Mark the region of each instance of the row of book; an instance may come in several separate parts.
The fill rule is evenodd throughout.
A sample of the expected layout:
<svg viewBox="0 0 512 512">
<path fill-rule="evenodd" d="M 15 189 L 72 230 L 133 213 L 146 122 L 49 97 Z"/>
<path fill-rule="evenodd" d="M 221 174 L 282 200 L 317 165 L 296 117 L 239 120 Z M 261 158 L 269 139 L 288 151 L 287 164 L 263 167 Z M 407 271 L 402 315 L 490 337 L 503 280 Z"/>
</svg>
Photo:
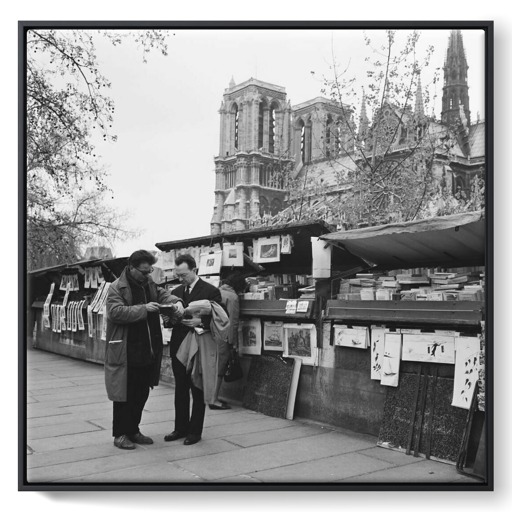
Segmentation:
<svg viewBox="0 0 512 512">
<path fill-rule="evenodd" d="M 479 271 L 453 272 L 440 272 L 433 269 L 417 273 L 409 273 L 401 271 L 392 271 L 385 273 L 361 273 L 352 278 L 341 280 L 337 297 L 341 300 L 369 300 L 452 301 L 456 300 L 467 301 L 484 301 L 484 281 L 485 275 Z"/>
</svg>

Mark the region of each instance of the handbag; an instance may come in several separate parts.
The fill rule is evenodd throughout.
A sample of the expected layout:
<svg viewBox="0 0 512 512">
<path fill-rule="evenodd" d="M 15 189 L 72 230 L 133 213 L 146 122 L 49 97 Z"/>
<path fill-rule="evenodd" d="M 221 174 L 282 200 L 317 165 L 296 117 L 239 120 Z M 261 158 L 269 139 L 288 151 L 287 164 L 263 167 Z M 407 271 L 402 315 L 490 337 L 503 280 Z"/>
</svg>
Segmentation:
<svg viewBox="0 0 512 512">
<path fill-rule="evenodd" d="M 231 356 L 228 362 L 228 366 L 224 375 L 224 382 L 232 382 L 241 379 L 243 376 L 243 371 L 240 362 L 239 356 L 237 351 L 233 351 Z"/>
</svg>

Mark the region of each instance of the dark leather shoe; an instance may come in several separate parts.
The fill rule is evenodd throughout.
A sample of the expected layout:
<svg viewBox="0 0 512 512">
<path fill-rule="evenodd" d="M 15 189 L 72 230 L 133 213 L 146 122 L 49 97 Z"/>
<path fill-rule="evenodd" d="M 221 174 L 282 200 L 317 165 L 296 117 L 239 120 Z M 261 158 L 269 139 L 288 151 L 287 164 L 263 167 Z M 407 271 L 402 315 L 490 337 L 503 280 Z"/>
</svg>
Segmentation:
<svg viewBox="0 0 512 512">
<path fill-rule="evenodd" d="M 122 435 L 115 438 L 114 439 L 114 445 L 119 448 L 122 449 L 131 450 L 135 449 L 135 446 L 126 435 Z"/>
<path fill-rule="evenodd" d="M 149 437 L 144 435 L 140 432 L 136 433 L 136 434 L 128 436 L 131 442 L 139 444 L 144 444 L 148 445 L 153 444 L 154 440 Z"/>
<path fill-rule="evenodd" d="M 197 435 L 188 435 L 185 439 L 183 444 L 186 445 L 191 445 L 195 444 L 201 440 L 201 436 Z"/>
<path fill-rule="evenodd" d="M 183 434 L 176 431 L 173 431 L 172 433 L 165 435 L 164 440 L 168 442 L 173 441 L 186 437 L 186 434 Z"/>
</svg>

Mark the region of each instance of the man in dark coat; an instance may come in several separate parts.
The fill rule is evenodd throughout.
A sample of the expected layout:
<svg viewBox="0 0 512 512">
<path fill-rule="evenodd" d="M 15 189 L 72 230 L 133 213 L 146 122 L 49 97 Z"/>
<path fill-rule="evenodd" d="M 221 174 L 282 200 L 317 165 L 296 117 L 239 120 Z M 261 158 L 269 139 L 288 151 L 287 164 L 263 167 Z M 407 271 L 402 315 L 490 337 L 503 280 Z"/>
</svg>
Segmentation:
<svg viewBox="0 0 512 512">
<path fill-rule="evenodd" d="M 184 444 L 189 445 L 197 443 L 201 438 L 205 413 L 204 395 L 202 390 L 194 386 L 191 379 L 191 375 L 186 373 L 186 368 L 176 356 L 178 349 L 189 331 L 197 327 L 209 328 L 211 316 L 187 318 L 183 317 L 173 328 L 170 343 L 170 353 L 172 360 L 172 366 L 175 382 L 175 428 L 173 432 L 165 436 L 165 441 L 173 441 L 185 437 Z M 219 290 L 214 286 L 197 277 L 196 261 L 192 256 L 185 254 L 175 259 L 175 274 L 182 284 L 173 290 L 173 294 L 182 300 L 185 308 L 193 301 L 202 300 L 208 300 L 221 304 L 222 298 Z M 190 415 L 190 393 L 192 393 L 192 411 Z"/>
<path fill-rule="evenodd" d="M 105 380 L 108 396 L 113 402 L 113 428 L 114 446 L 123 449 L 135 449 L 135 444 L 152 444 L 153 440 L 140 432 L 139 426 L 144 406 L 148 398 L 150 387 L 158 385 L 162 355 L 163 345 L 159 314 L 159 304 L 173 304 L 173 309 L 177 315 L 183 312 L 183 307 L 179 299 L 156 285 L 149 275 L 153 270 L 152 265 L 157 261 L 149 251 L 139 250 L 130 255 L 127 266 L 119 278 L 110 285 L 106 302 L 107 322 L 107 343 L 105 361 Z"/>
</svg>

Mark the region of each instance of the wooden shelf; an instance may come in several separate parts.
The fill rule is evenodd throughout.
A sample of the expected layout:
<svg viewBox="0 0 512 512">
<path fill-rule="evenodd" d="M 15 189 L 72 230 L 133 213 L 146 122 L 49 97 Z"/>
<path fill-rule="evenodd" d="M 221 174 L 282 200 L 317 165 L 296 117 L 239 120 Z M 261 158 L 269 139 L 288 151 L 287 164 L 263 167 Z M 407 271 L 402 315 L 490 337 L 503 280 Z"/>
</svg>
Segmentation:
<svg viewBox="0 0 512 512">
<path fill-rule="evenodd" d="M 315 299 L 298 299 L 276 300 L 256 300 L 242 299 L 240 302 L 240 314 L 246 316 L 269 317 L 275 317 L 289 319 L 315 319 Z M 286 305 L 288 300 L 294 300 L 298 302 L 305 301 L 309 302 L 307 312 L 304 312 L 292 314 L 286 314 Z"/>
<path fill-rule="evenodd" d="M 326 319 L 339 320 L 361 320 L 375 322 L 402 322 L 431 324 L 478 325 L 484 318 L 484 302 L 480 301 L 364 301 L 328 300 L 326 308 Z"/>
</svg>

